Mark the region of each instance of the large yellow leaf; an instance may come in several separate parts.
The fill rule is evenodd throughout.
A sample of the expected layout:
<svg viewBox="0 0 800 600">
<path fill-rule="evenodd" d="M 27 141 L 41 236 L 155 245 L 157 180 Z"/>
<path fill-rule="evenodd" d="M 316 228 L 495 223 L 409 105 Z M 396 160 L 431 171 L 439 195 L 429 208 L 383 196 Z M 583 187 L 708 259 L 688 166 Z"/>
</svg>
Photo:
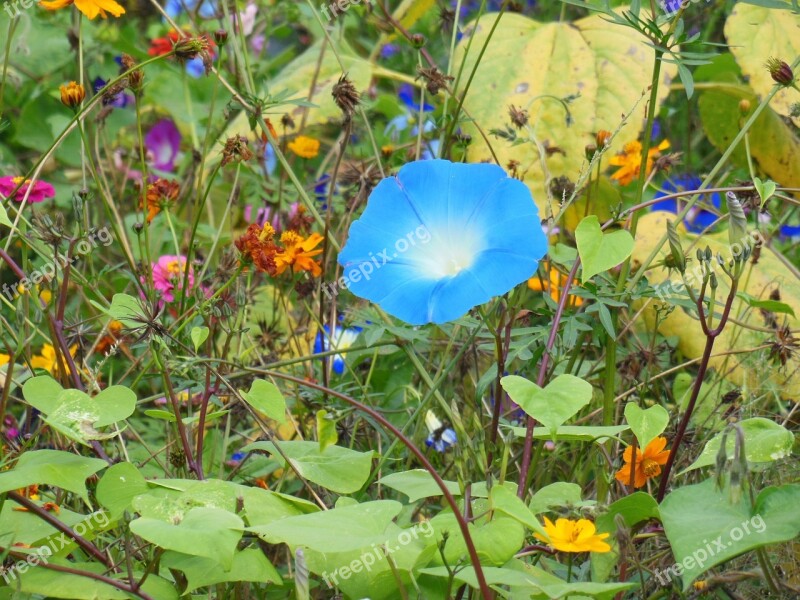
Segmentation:
<svg viewBox="0 0 800 600">
<path fill-rule="evenodd" d="M 749 83 L 759 95 L 764 96 L 772 89 L 774 83 L 765 65 L 768 58 L 775 57 L 791 64 L 800 54 L 800 16 L 790 10 L 766 8 L 738 2 L 727 19 L 724 30 L 730 49 L 745 76 L 749 76 Z M 769 104 L 780 115 L 789 116 L 791 103 L 800 102 L 800 93 L 792 89 L 783 89 L 776 94 Z M 795 120 L 796 124 L 800 124 L 800 120 Z"/>
<path fill-rule="evenodd" d="M 503 129 L 509 122 L 508 105 L 529 109 L 531 127 L 537 142 L 562 149 L 542 159 L 533 144 L 514 145 L 502 139 L 489 138 L 502 166 L 513 158 L 521 163 L 520 170 L 544 213 L 558 213 L 558 207 L 550 205 L 545 190 L 548 179 L 564 175 L 575 181 L 585 163 L 585 146 L 594 142 L 594 134 L 598 129 L 616 130 L 627 113 L 635 110 L 614 141 L 610 151 L 616 152 L 628 141 L 637 139 L 643 127 L 648 90 L 652 75 L 654 53 L 643 38 L 630 29 L 611 24 L 600 15 L 593 15 L 572 23 L 540 23 L 518 14 L 504 14 L 481 61 L 465 101 L 465 108 L 484 130 Z M 487 14 L 474 24 L 477 29 L 470 53 L 466 58 L 465 77 L 470 72 L 497 14 Z M 473 129 L 469 157 L 473 161 L 492 160 L 488 147 Z M 675 65 L 664 62 L 658 93 L 659 103 L 669 92 L 669 84 L 676 71 Z M 572 123 L 567 122 L 565 110 L 555 98 L 578 95 L 570 105 Z M 457 58 L 464 61 L 466 41 L 462 39 Z"/>
<path fill-rule="evenodd" d="M 752 349 L 776 341 L 773 333 L 749 329 L 730 321 L 716 342 L 713 351 L 715 356 L 710 363 L 720 374 L 752 394 L 773 394 L 795 399 L 800 398 L 800 360 L 795 355 L 783 366 L 771 360 L 768 349 L 718 356 L 727 351 Z M 763 246 L 757 265 L 748 264 L 738 289 L 759 300 L 768 300 L 772 290 L 778 288 L 782 302 L 790 306 L 796 315 L 800 315 L 800 280 L 782 263 L 775 251 Z M 658 327 L 661 334 L 679 338 L 679 351 L 688 358 L 696 358 L 702 355 L 705 339 L 699 321 L 680 307 L 676 308 Z M 676 217 L 671 213 L 660 211 L 644 215 L 639 222 L 632 260 L 643 262 L 666 232 L 666 222 Z M 695 248 L 709 246 L 714 254 L 720 253 L 728 260 L 731 256 L 727 232 L 703 236 L 698 242 L 698 236 L 689 234 L 679 225 L 679 231 L 685 252 L 694 241 Z M 765 323 L 758 309 L 751 308 L 742 299 L 738 298 L 733 302 L 732 317 L 738 321 L 764 329 Z M 681 278 L 674 272 L 670 275 L 664 267 L 656 266 L 647 271 L 646 275 L 650 284 L 663 291 L 661 296 L 668 299 L 668 281 L 678 282 Z M 730 287 L 730 281 L 718 267 L 716 271 L 719 284 L 717 301 L 725 301 Z M 655 306 L 661 302 L 654 299 L 642 313 L 643 325 L 652 330 L 655 323 Z M 786 321 L 793 331 L 800 327 L 800 320 L 790 315 L 776 314 L 779 323 Z M 691 249 L 687 272 L 697 267 L 695 251 Z"/>
</svg>

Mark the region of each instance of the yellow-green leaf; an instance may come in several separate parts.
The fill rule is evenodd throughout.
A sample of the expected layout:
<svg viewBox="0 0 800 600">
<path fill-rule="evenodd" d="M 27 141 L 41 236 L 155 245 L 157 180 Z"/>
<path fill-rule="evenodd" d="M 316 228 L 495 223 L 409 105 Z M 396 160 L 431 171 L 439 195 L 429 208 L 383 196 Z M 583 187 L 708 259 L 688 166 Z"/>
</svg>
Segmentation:
<svg viewBox="0 0 800 600">
<path fill-rule="evenodd" d="M 654 53 L 642 37 L 623 27 L 613 25 L 600 15 L 593 15 L 572 23 L 540 23 L 518 14 L 505 14 L 492 37 L 490 46 L 482 58 L 464 104 L 471 117 L 485 130 L 505 128 L 509 121 L 507 108 L 510 104 L 529 110 L 531 131 L 540 145 L 548 144 L 562 150 L 541 158 L 534 143 L 515 144 L 493 137 L 489 138 L 501 165 L 505 166 L 511 159 L 518 160 L 526 183 L 531 187 L 536 202 L 545 215 L 558 213 L 557 201 L 547 201 L 546 182 L 551 178 L 565 175 L 575 181 L 585 163 L 584 146 L 594 142 L 594 133 L 601 129 L 615 131 L 626 114 L 633 112 L 613 141 L 607 155 L 620 150 L 624 143 L 638 138 L 644 122 L 645 95 L 652 76 Z M 477 29 L 470 53 L 466 58 L 466 73 L 470 72 L 488 35 L 496 15 L 486 15 L 473 24 Z M 493 160 L 489 148 L 471 125 L 466 125 L 474 141 L 470 147 L 469 158 L 474 161 Z M 668 84 L 677 72 L 674 64 L 664 62 L 658 93 L 659 103 L 669 94 Z M 555 99 L 578 95 L 569 105 L 571 124 L 561 103 Z M 466 44 L 463 40 L 457 53 L 457 61 L 464 60 Z"/>
<path fill-rule="evenodd" d="M 766 61 L 773 56 L 790 64 L 800 53 L 800 16 L 787 8 L 791 5 L 786 1 L 787 9 L 772 9 L 741 2 L 737 2 L 725 24 L 724 32 L 731 51 L 755 92 L 761 96 L 765 96 L 775 84 L 765 66 Z M 769 104 L 780 115 L 789 116 L 791 104 L 800 101 L 800 93 L 793 89 L 781 89 Z M 796 124 L 800 125 L 800 120 L 795 120 Z"/>
</svg>

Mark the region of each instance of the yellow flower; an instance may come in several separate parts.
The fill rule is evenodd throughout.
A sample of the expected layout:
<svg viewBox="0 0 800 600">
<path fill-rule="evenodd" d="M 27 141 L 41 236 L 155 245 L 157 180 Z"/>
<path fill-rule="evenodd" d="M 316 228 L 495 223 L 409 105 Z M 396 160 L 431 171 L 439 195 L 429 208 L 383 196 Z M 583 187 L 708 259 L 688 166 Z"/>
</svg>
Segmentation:
<svg viewBox="0 0 800 600">
<path fill-rule="evenodd" d="M 322 235 L 313 232 L 306 240 L 296 232 L 291 230 L 283 233 L 280 240 L 284 247 L 283 251 L 276 253 L 274 258 L 277 269 L 275 274 L 280 275 L 291 265 L 295 273 L 302 270 L 311 272 L 314 277 L 321 275 L 321 265 L 312 258 L 322 253 L 323 248 L 315 249 L 324 239 Z"/>
<path fill-rule="evenodd" d="M 45 344 L 42 348 L 40 355 L 34 356 L 31 360 L 31 367 L 45 369 L 52 375 L 56 374 L 57 361 L 55 348 L 50 344 Z M 69 348 L 70 355 L 74 357 L 77 351 L 77 343 Z M 61 370 L 66 373 L 67 371 L 67 365 L 62 357 L 61 364 Z"/>
<path fill-rule="evenodd" d="M 544 517 L 544 527 L 547 537 L 535 532 L 534 536 L 541 541 L 547 543 L 555 549 L 560 551 L 573 553 L 586 552 L 609 552 L 612 548 L 603 540 L 609 537 L 609 533 L 597 534 L 595 524 L 586 519 L 571 520 L 559 517 L 554 525 L 548 518 Z"/>
<path fill-rule="evenodd" d="M 317 156 L 319 152 L 320 144 L 319 140 L 305 136 L 299 136 L 288 144 L 288 148 L 295 154 L 300 157 L 309 159 Z"/>
<path fill-rule="evenodd" d="M 72 108 L 76 108 L 82 103 L 85 98 L 85 90 L 83 86 L 72 80 L 69 84 L 60 86 L 59 88 L 62 102 L 65 106 Z"/>
<path fill-rule="evenodd" d="M 609 161 L 609 165 L 621 167 L 610 177 L 619 181 L 621 185 L 626 185 L 632 182 L 640 174 L 642 146 L 640 142 L 636 141 L 632 141 L 625 145 L 622 153 L 612 156 Z M 647 165 L 647 173 L 649 174 L 652 168 L 653 160 L 659 156 L 662 151 L 667 149 L 671 146 L 668 140 L 665 140 L 656 147 L 650 148 L 648 152 Z"/>
<path fill-rule="evenodd" d="M 63 9 L 74 4 L 79 10 L 91 20 L 99 16 L 104 19 L 108 16 L 106 13 L 110 13 L 115 17 L 119 17 L 125 13 L 125 9 L 119 4 L 113 0 L 42 0 L 38 4 L 47 10 L 52 11 Z"/>
<path fill-rule="evenodd" d="M 550 296 L 555 302 L 559 302 L 561 297 L 561 292 L 565 287 L 567 280 L 567 276 L 562 274 L 555 268 L 548 264 L 549 280 L 542 280 L 537 274 L 528 280 L 528 288 L 534 291 L 544 292 L 548 292 Z M 580 306 L 584 303 L 582 298 L 570 294 L 569 304 L 575 306 Z"/>
<path fill-rule="evenodd" d="M 0 367 L 1 367 L 10 362 L 10 355 L 0 353 Z"/>
<path fill-rule="evenodd" d="M 635 461 L 632 459 L 634 447 L 630 446 L 622 453 L 625 464 L 616 474 L 616 479 L 625 485 L 629 485 L 631 481 L 631 463 L 635 462 L 634 488 L 644 487 L 648 479 L 658 476 L 661 472 L 661 466 L 666 464 L 670 452 L 664 449 L 668 441 L 663 437 L 657 437 L 648 444 L 643 454 L 637 447 L 635 451 Z"/>
</svg>

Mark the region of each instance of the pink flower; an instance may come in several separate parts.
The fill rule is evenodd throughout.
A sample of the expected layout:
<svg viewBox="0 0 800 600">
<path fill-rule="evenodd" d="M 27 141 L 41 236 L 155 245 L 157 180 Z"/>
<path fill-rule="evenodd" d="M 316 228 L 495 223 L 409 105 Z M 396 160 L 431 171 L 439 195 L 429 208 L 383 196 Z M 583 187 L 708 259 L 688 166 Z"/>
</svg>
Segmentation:
<svg viewBox="0 0 800 600">
<path fill-rule="evenodd" d="M 173 290 L 182 288 L 186 269 L 186 256 L 164 255 L 159 258 L 157 262 L 152 264 L 152 271 L 154 286 L 157 291 L 161 292 L 161 299 L 167 302 L 172 302 L 175 298 L 173 294 Z M 193 287 L 194 283 L 193 269 L 189 265 L 188 280 L 188 284 L 189 288 Z"/>
<path fill-rule="evenodd" d="M 31 185 L 31 180 L 26 180 L 22 177 L 8 176 L 0 177 L 0 195 L 9 198 L 16 188 L 20 186 L 14 195 L 13 199 L 18 202 L 22 202 Z M 43 181 L 36 181 L 33 185 L 28 198 L 28 203 L 37 203 L 55 196 L 55 188 L 50 184 Z"/>
</svg>

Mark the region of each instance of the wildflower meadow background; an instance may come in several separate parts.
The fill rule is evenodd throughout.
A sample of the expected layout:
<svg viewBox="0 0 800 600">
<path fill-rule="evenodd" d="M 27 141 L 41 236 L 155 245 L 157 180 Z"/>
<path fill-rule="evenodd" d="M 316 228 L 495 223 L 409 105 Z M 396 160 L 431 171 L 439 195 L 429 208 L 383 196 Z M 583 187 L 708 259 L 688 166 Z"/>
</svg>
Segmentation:
<svg viewBox="0 0 800 600">
<path fill-rule="evenodd" d="M 537 599 L 755 599 L 800 597 L 800 492 L 795 447 L 800 418 L 800 4 L 788 0 L 2 0 L 0 18 L 0 600 L 5 599 Z"/>
</svg>

